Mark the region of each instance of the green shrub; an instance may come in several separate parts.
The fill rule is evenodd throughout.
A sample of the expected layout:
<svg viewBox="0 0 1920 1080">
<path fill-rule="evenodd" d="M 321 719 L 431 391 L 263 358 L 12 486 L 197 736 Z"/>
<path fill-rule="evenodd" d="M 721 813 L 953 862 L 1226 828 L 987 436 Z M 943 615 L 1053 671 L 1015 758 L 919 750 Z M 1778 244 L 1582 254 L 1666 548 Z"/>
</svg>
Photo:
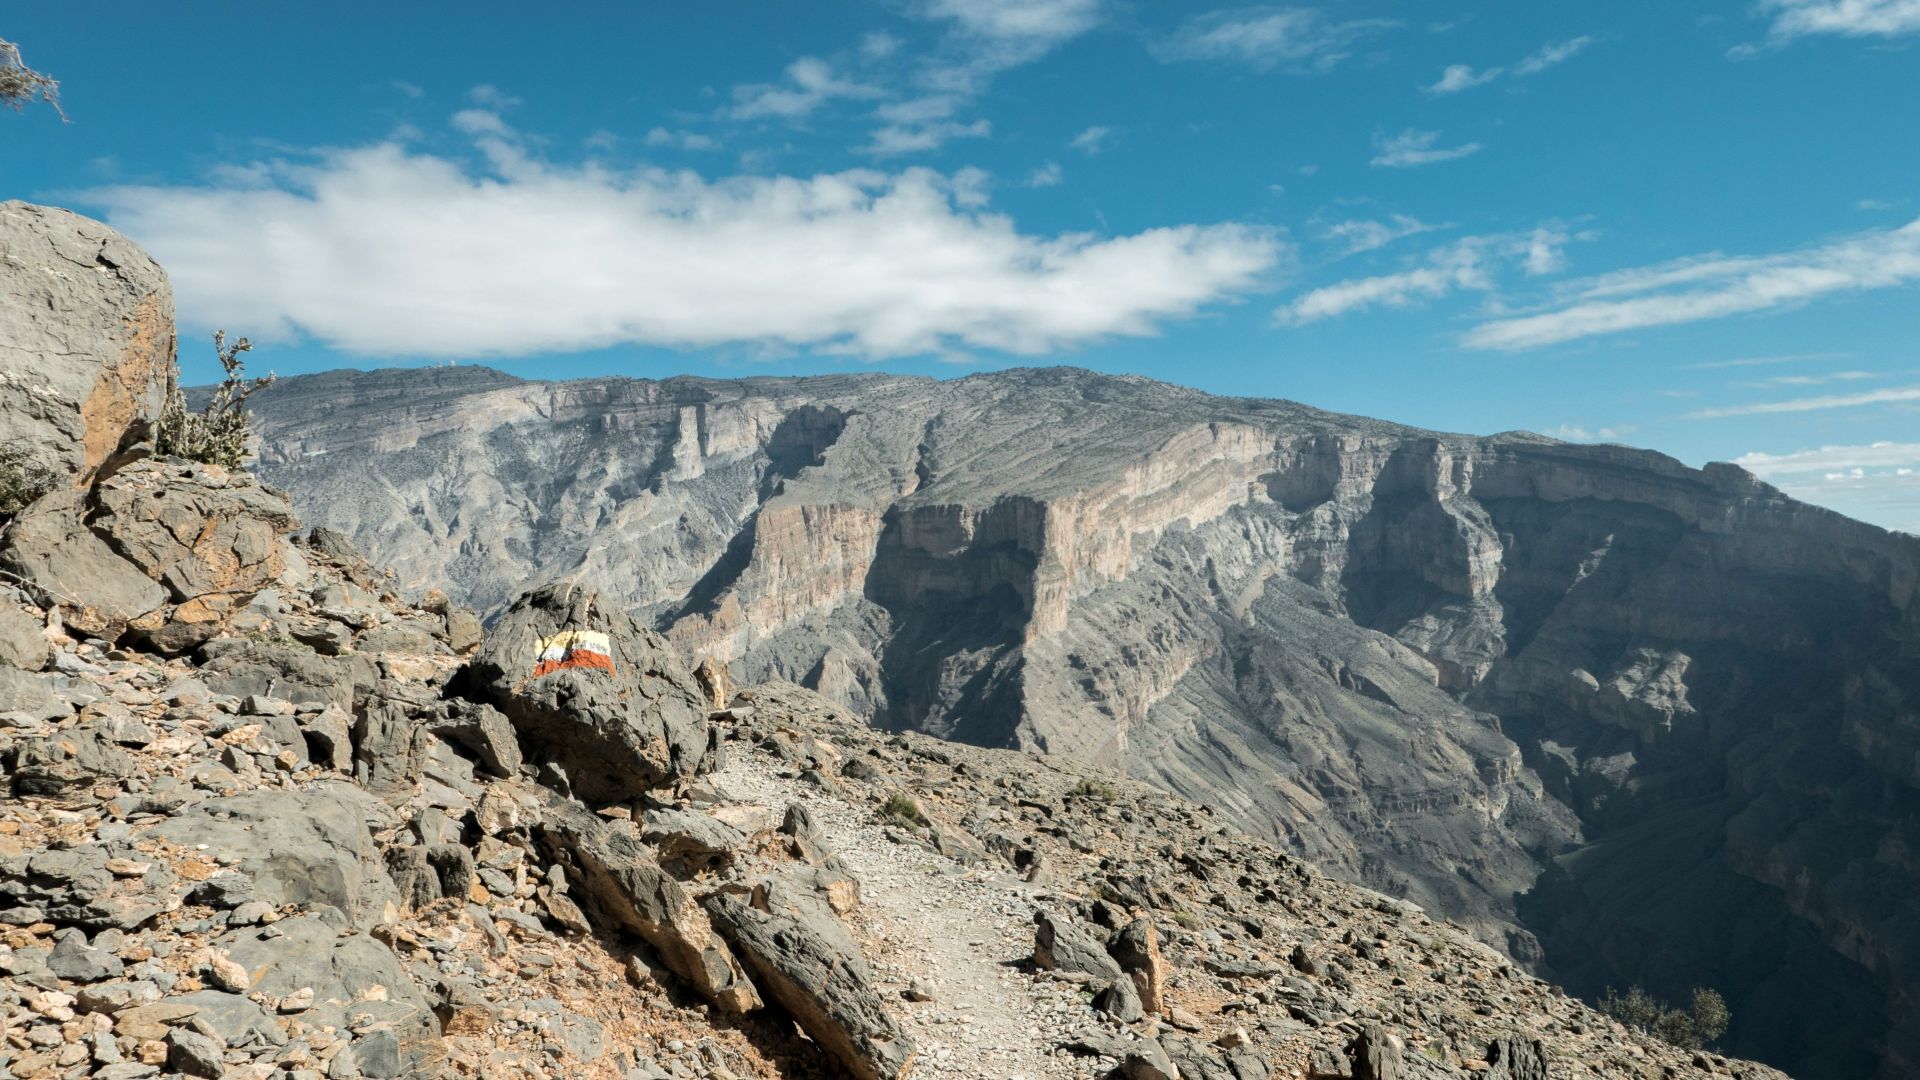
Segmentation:
<svg viewBox="0 0 1920 1080">
<path fill-rule="evenodd" d="M 912 798 L 902 793 L 893 793 L 883 804 L 880 811 L 882 818 L 916 828 L 925 826 L 928 822 L 917 802 Z"/>
<path fill-rule="evenodd" d="M 24 449 L 9 447 L 0 449 L 0 522 L 10 519 L 31 503 L 52 490 L 58 483 L 58 476 L 53 470 L 29 457 Z"/>
<path fill-rule="evenodd" d="M 1086 799 L 1112 803 L 1120 797 L 1117 789 L 1107 783 L 1087 778 L 1079 781 L 1070 791 L 1070 795 Z"/>
<path fill-rule="evenodd" d="M 244 336 L 228 346 L 224 330 L 213 334 L 217 356 L 225 375 L 204 410 L 198 413 L 189 412 L 176 370 L 156 432 L 155 445 L 158 453 L 235 470 L 245 463 L 251 431 L 251 417 L 245 405 L 250 394 L 274 382 L 274 375 L 247 380 L 240 356 L 253 348 Z"/>
<path fill-rule="evenodd" d="M 1624 996 L 1609 986 L 1598 1004 L 1599 1010 L 1628 1027 L 1653 1035 L 1670 1044 L 1685 1049 L 1697 1049 L 1714 1041 L 1724 1034 L 1730 1021 L 1730 1012 L 1722 996 L 1711 988 L 1694 988 L 1688 1010 L 1673 1007 L 1655 998 L 1635 985 Z"/>
</svg>

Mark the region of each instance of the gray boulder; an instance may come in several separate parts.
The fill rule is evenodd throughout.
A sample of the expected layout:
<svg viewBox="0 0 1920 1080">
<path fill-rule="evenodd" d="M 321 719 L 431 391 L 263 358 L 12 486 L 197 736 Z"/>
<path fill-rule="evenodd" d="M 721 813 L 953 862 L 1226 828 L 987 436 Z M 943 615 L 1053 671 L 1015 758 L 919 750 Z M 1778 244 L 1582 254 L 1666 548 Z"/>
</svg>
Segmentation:
<svg viewBox="0 0 1920 1080">
<path fill-rule="evenodd" d="M 593 916 L 594 926 L 638 935 L 655 948 L 669 969 L 689 982 L 701 995 L 727 1011 L 744 1012 L 760 1004 L 759 996 L 725 941 L 715 933 L 707 914 L 688 890 L 657 863 L 649 849 L 630 830 L 604 821 L 575 804 L 555 802 L 545 807 L 535 832 L 551 858 L 563 866 L 575 900 L 582 902 Z"/>
<path fill-rule="evenodd" d="M 768 996 L 785 1009 L 812 1039 L 830 1051 L 854 1080 L 895 1080 L 911 1071 L 915 1053 L 913 1040 L 888 1012 L 878 992 L 856 964 L 814 927 L 786 915 L 756 910 L 734 897 L 716 894 L 705 903 L 715 927 L 734 946 Z"/>
<path fill-rule="evenodd" d="M 315 1027 L 331 1026 L 340 1031 L 374 1029 L 391 1033 L 391 1038 L 371 1037 L 358 1057 L 362 1070 L 370 1075 L 426 1075 L 443 1054 L 438 1023 L 430 1003 L 390 948 L 366 934 L 342 935 L 322 918 L 306 917 L 285 920 L 268 928 L 250 928 L 223 937 L 219 945 L 251 974 L 250 992 L 279 1000 L 310 987 L 313 1003 L 301 1013 L 302 1021 Z M 397 1061 L 396 1071 L 374 1072 L 368 1065 L 391 1058 Z"/>
<path fill-rule="evenodd" d="M 46 635 L 45 616 L 38 608 L 10 598 L 7 592 L 0 590 L 0 667 L 9 667 L 36 673 L 44 668 L 51 655 L 50 643 Z"/>
<path fill-rule="evenodd" d="M 523 595 L 499 621 L 452 685 L 458 695 L 495 706 L 510 719 L 528 758 L 557 765 L 578 797 L 595 802 L 620 802 L 703 772 L 707 764 L 708 736 L 705 701 L 698 684 L 665 640 L 586 590 L 570 585 L 550 585 Z"/>
<path fill-rule="evenodd" d="M 1034 961 L 1039 968 L 1087 974 L 1107 983 L 1126 979 L 1120 966 L 1091 932 L 1068 918 L 1041 910 L 1035 913 L 1035 938 Z"/>
<path fill-rule="evenodd" d="M 172 293 L 166 275 L 146 253 L 112 228 L 64 210 L 7 200 L 0 203 L 0 445 L 27 448 L 37 463 L 83 482 L 123 446 L 142 437 L 164 403 L 175 353 Z"/>
<path fill-rule="evenodd" d="M 304 791 L 265 789 L 200 803 L 154 829 L 158 835 L 181 845 L 207 844 L 209 849 L 239 857 L 235 867 L 253 878 L 251 896 L 277 906 L 292 904 L 327 905 L 337 909 L 357 926 L 376 924 L 395 894 L 367 825 L 386 818 L 386 806 L 349 783 L 325 782 Z"/>
<path fill-rule="evenodd" d="M 125 625 L 159 610 L 168 602 L 167 590 L 119 554 L 87 523 L 91 508 L 85 491 L 58 491 L 35 502 L 16 517 L 0 548 L 0 566 L 13 574 L 39 598 L 66 610 L 69 625 L 92 633 Z"/>
<path fill-rule="evenodd" d="M 1485 1056 L 1491 1067 L 1482 1080 L 1547 1080 L 1549 1074 L 1544 1046 L 1540 1039 L 1514 1034 L 1493 1040 Z"/>
</svg>

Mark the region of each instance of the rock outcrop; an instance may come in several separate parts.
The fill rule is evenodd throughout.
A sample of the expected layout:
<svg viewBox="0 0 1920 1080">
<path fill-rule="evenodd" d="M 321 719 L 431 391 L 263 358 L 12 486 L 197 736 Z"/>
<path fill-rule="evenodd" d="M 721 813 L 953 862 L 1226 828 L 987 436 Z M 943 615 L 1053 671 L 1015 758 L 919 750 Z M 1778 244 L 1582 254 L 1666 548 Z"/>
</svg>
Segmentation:
<svg viewBox="0 0 1920 1080">
<path fill-rule="evenodd" d="M 0 326 L 0 445 L 27 450 L 37 463 L 83 484 L 119 450 L 143 437 L 164 403 L 176 352 L 172 294 L 166 275 L 147 254 L 111 228 L 68 211 L 13 201 L 0 202 Z"/>
<path fill-rule="evenodd" d="M 589 580 L 608 606 L 629 609 L 691 655 L 724 659 L 741 680 L 793 679 L 888 727 L 1112 765 L 1198 800 L 1333 871 L 1455 917 L 1521 961 L 1588 994 L 1637 982 L 1678 1000 L 1697 984 L 1721 987 L 1734 1007 L 1732 1044 L 1814 1076 L 1902 1075 L 1920 1064 L 1920 927 L 1884 897 L 1920 888 L 1920 869 L 1900 855 L 1915 827 L 1912 704 L 1920 676 L 1920 542 L 1794 502 L 1730 465 L 1697 470 L 1648 452 L 1513 434 L 1481 438 L 1421 431 L 1279 402 L 1224 399 L 1151 382 L 1058 369 L 993 373 L 945 382 L 876 376 L 799 379 L 525 382 L 479 368 L 292 378 L 259 395 L 264 474 L 412 581 L 445 582 L 453 598 L 498 613 L 528 580 Z"/>
</svg>

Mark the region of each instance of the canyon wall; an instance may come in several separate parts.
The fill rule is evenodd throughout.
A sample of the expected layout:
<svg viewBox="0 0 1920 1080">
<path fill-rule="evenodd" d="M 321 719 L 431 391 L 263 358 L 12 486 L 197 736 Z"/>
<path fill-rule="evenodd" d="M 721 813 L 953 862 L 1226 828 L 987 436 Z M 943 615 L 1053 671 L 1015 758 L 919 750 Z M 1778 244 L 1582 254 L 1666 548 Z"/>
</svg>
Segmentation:
<svg viewBox="0 0 1920 1080">
<path fill-rule="evenodd" d="M 1729 1047 L 1808 1077 L 1907 1076 L 1920 1068 L 1920 868 L 1913 855 L 1920 826 L 1920 543 L 1789 499 L 1731 465 L 1694 470 L 1647 450 L 1566 445 L 1524 433 L 1480 438 L 1427 432 L 1280 402 L 1218 398 L 1150 381 L 1055 368 L 940 381 L 872 375 L 797 379 L 529 382 L 471 367 L 291 378 L 258 396 L 262 475 L 291 492 L 304 518 L 347 531 L 408 588 L 451 582 L 464 602 L 495 612 L 532 582 L 588 578 L 692 652 L 728 659 L 744 679 L 791 678 L 887 726 L 1111 764 L 1218 810 L 1345 877 L 1417 900 L 1581 994 L 1638 981 L 1671 998 L 1703 983 L 1725 990 L 1736 1014 Z"/>
</svg>

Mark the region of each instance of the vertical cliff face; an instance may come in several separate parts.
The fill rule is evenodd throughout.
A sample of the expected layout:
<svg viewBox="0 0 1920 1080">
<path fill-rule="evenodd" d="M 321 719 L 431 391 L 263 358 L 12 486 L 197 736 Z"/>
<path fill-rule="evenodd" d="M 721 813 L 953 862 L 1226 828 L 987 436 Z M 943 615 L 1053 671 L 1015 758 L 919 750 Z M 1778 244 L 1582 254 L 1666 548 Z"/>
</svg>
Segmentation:
<svg viewBox="0 0 1920 1080">
<path fill-rule="evenodd" d="M 1920 543 L 1793 502 L 1730 465 L 1696 471 L 1653 453 L 1516 436 L 1443 436 L 1277 402 L 1223 399 L 1140 380 L 1053 369 L 937 381 L 876 376 L 795 380 L 528 383 L 472 368 L 291 379 L 260 396 L 263 471 L 313 520 L 347 530 L 407 582 L 454 581 L 476 607 L 497 608 L 531 581 L 589 575 L 691 651 L 725 657 L 744 677 L 795 679 L 889 726 L 1109 763 L 1223 811 L 1344 875 L 1440 909 L 1580 992 L 1638 981 L 1672 997 L 1699 983 L 1727 990 L 1736 1015 L 1733 1045 L 1807 1076 L 1901 1076 L 1920 1065 L 1915 840 L 1920 828 Z"/>
</svg>

